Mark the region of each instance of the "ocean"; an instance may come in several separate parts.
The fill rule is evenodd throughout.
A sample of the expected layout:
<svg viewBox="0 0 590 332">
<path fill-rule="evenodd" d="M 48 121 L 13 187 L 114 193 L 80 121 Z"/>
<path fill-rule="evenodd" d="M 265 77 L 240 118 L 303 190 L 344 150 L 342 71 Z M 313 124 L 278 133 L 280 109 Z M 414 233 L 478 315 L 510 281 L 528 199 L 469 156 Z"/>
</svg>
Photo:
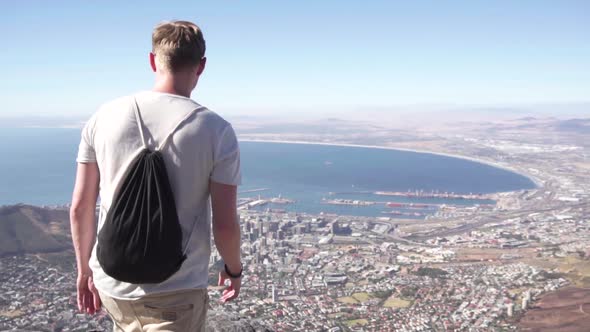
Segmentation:
<svg viewBox="0 0 590 332">
<path fill-rule="evenodd" d="M 438 155 L 405 151 L 376 149 L 357 147 L 259 142 L 240 142 L 243 179 L 239 198 L 266 199 L 279 196 L 296 201 L 292 204 L 267 204 L 256 209 L 282 209 L 316 214 L 320 212 L 362 216 L 384 216 L 383 212 L 390 211 L 383 203 L 388 201 L 436 204 L 471 205 L 478 203 L 494 203 L 491 201 L 467 200 L 452 200 L 440 198 L 414 198 L 382 196 L 371 194 L 376 191 L 396 191 L 403 192 L 421 190 L 425 192 L 436 191 L 462 194 L 499 192 L 535 188 L 534 182 L 521 175 L 488 165 L 467 160 Z M 58 205 L 70 202 L 75 175 L 75 160 L 80 133 L 78 129 L 53 129 L 45 128 L 5 129 L 0 130 L 0 205 L 20 203 L 39 205 Z M 382 202 L 371 206 L 328 205 L 322 200 L 335 198 Z"/>
</svg>

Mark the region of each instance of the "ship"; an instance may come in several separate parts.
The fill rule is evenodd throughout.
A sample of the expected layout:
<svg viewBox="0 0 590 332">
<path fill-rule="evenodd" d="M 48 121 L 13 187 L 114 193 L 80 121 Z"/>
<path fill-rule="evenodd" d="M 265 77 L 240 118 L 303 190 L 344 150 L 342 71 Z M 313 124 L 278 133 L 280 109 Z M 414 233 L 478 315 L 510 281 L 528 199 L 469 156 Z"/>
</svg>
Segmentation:
<svg viewBox="0 0 590 332">
<path fill-rule="evenodd" d="M 417 208 L 428 208 L 432 206 L 428 204 L 415 203 L 412 203 L 411 205 L 410 203 L 410 207 Z"/>
<path fill-rule="evenodd" d="M 403 213 L 399 211 L 393 210 L 391 211 L 383 211 L 380 213 L 384 214 L 397 215 L 402 215 Z"/>
<path fill-rule="evenodd" d="M 393 202 L 389 202 L 385 204 L 387 207 L 398 208 L 420 209 L 428 209 L 437 207 L 437 205 L 435 204 L 415 203 L 409 203 Z"/>
<path fill-rule="evenodd" d="M 295 202 L 295 201 L 290 199 L 284 198 L 279 194 L 279 196 L 274 198 L 271 198 L 270 201 L 271 203 L 278 204 L 291 204 Z"/>
<path fill-rule="evenodd" d="M 426 214 L 419 212 L 404 212 L 396 210 L 392 210 L 390 211 L 383 211 L 380 213 L 385 214 L 394 215 L 398 216 L 417 217 L 422 217 L 426 216 Z"/>
<path fill-rule="evenodd" d="M 399 192 L 391 191 L 376 191 L 372 194 L 383 196 L 406 197 L 432 198 L 456 199 L 459 200 L 467 199 L 474 200 L 485 200 L 489 199 L 485 196 L 480 194 L 457 194 L 453 192 L 443 192 L 443 193 L 432 191 L 428 193 L 422 190 L 418 191 Z"/>
<path fill-rule="evenodd" d="M 328 200 L 324 198 L 322 200 L 324 204 L 339 205 L 363 206 L 375 205 L 375 202 L 367 201 L 356 200 L 338 199 L 334 199 Z"/>
</svg>

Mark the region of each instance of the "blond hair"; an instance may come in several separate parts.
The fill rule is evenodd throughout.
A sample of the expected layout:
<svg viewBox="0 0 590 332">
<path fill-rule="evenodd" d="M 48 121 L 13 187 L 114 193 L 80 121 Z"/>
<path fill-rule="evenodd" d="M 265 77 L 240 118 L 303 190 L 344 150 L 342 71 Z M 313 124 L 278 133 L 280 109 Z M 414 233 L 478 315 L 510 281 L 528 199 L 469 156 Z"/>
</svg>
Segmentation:
<svg viewBox="0 0 590 332">
<path fill-rule="evenodd" d="M 186 21 L 172 21 L 161 23 L 155 27 L 152 34 L 152 51 L 156 56 L 156 62 L 158 67 L 168 71 L 175 72 L 185 68 L 198 65 L 204 56 L 206 47 L 204 38 L 201 30 L 196 24 Z"/>
</svg>

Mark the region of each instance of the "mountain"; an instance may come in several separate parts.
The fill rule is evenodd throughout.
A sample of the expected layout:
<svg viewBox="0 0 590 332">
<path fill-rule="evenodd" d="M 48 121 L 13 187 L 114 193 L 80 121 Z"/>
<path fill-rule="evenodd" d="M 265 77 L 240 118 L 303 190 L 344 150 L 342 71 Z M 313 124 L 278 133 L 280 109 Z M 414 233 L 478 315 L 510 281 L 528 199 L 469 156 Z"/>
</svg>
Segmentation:
<svg viewBox="0 0 590 332">
<path fill-rule="evenodd" d="M 69 214 L 67 210 L 63 209 L 53 209 L 43 208 L 26 205 L 0 206 L 0 257 L 8 255 L 29 253 L 50 252 L 62 251 L 72 247 L 71 240 L 71 236 L 69 232 Z"/>
<path fill-rule="evenodd" d="M 560 121 L 555 124 L 555 128 L 560 131 L 571 132 L 586 134 L 590 133 L 590 118 L 580 118 L 576 119 L 571 119 Z"/>
</svg>

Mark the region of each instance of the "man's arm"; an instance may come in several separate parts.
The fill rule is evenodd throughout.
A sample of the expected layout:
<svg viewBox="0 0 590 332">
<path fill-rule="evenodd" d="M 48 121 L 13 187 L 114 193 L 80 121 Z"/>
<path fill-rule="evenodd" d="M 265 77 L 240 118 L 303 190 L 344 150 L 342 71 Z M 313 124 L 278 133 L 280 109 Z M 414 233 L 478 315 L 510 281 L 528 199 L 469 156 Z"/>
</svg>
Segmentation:
<svg viewBox="0 0 590 332">
<path fill-rule="evenodd" d="M 237 213 L 237 186 L 218 183 L 210 180 L 210 187 L 213 217 L 213 234 L 216 247 L 227 267 L 232 274 L 238 274 L 241 270 L 240 230 Z M 219 284 L 221 287 L 228 278 L 230 281 L 230 285 L 223 293 L 221 300 L 226 302 L 238 297 L 241 285 L 241 278 L 232 278 L 224 271 L 220 271 L 219 278 Z"/>
<path fill-rule="evenodd" d="M 70 218 L 72 238 L 75 251 L 78 275 L 77 285 L 78 291 L 78 306 L 81 311 L 92 314 L 100 308 L 100 299 L 94 285 L 92 277 L 92 272 L 89 266 L 89 260 L 96 236 L 96 227 L 95 210 L 99 189 L 99 171 L 97 163 L 78 163 L 76 179 L 70 212 Z"/>
</svg>

